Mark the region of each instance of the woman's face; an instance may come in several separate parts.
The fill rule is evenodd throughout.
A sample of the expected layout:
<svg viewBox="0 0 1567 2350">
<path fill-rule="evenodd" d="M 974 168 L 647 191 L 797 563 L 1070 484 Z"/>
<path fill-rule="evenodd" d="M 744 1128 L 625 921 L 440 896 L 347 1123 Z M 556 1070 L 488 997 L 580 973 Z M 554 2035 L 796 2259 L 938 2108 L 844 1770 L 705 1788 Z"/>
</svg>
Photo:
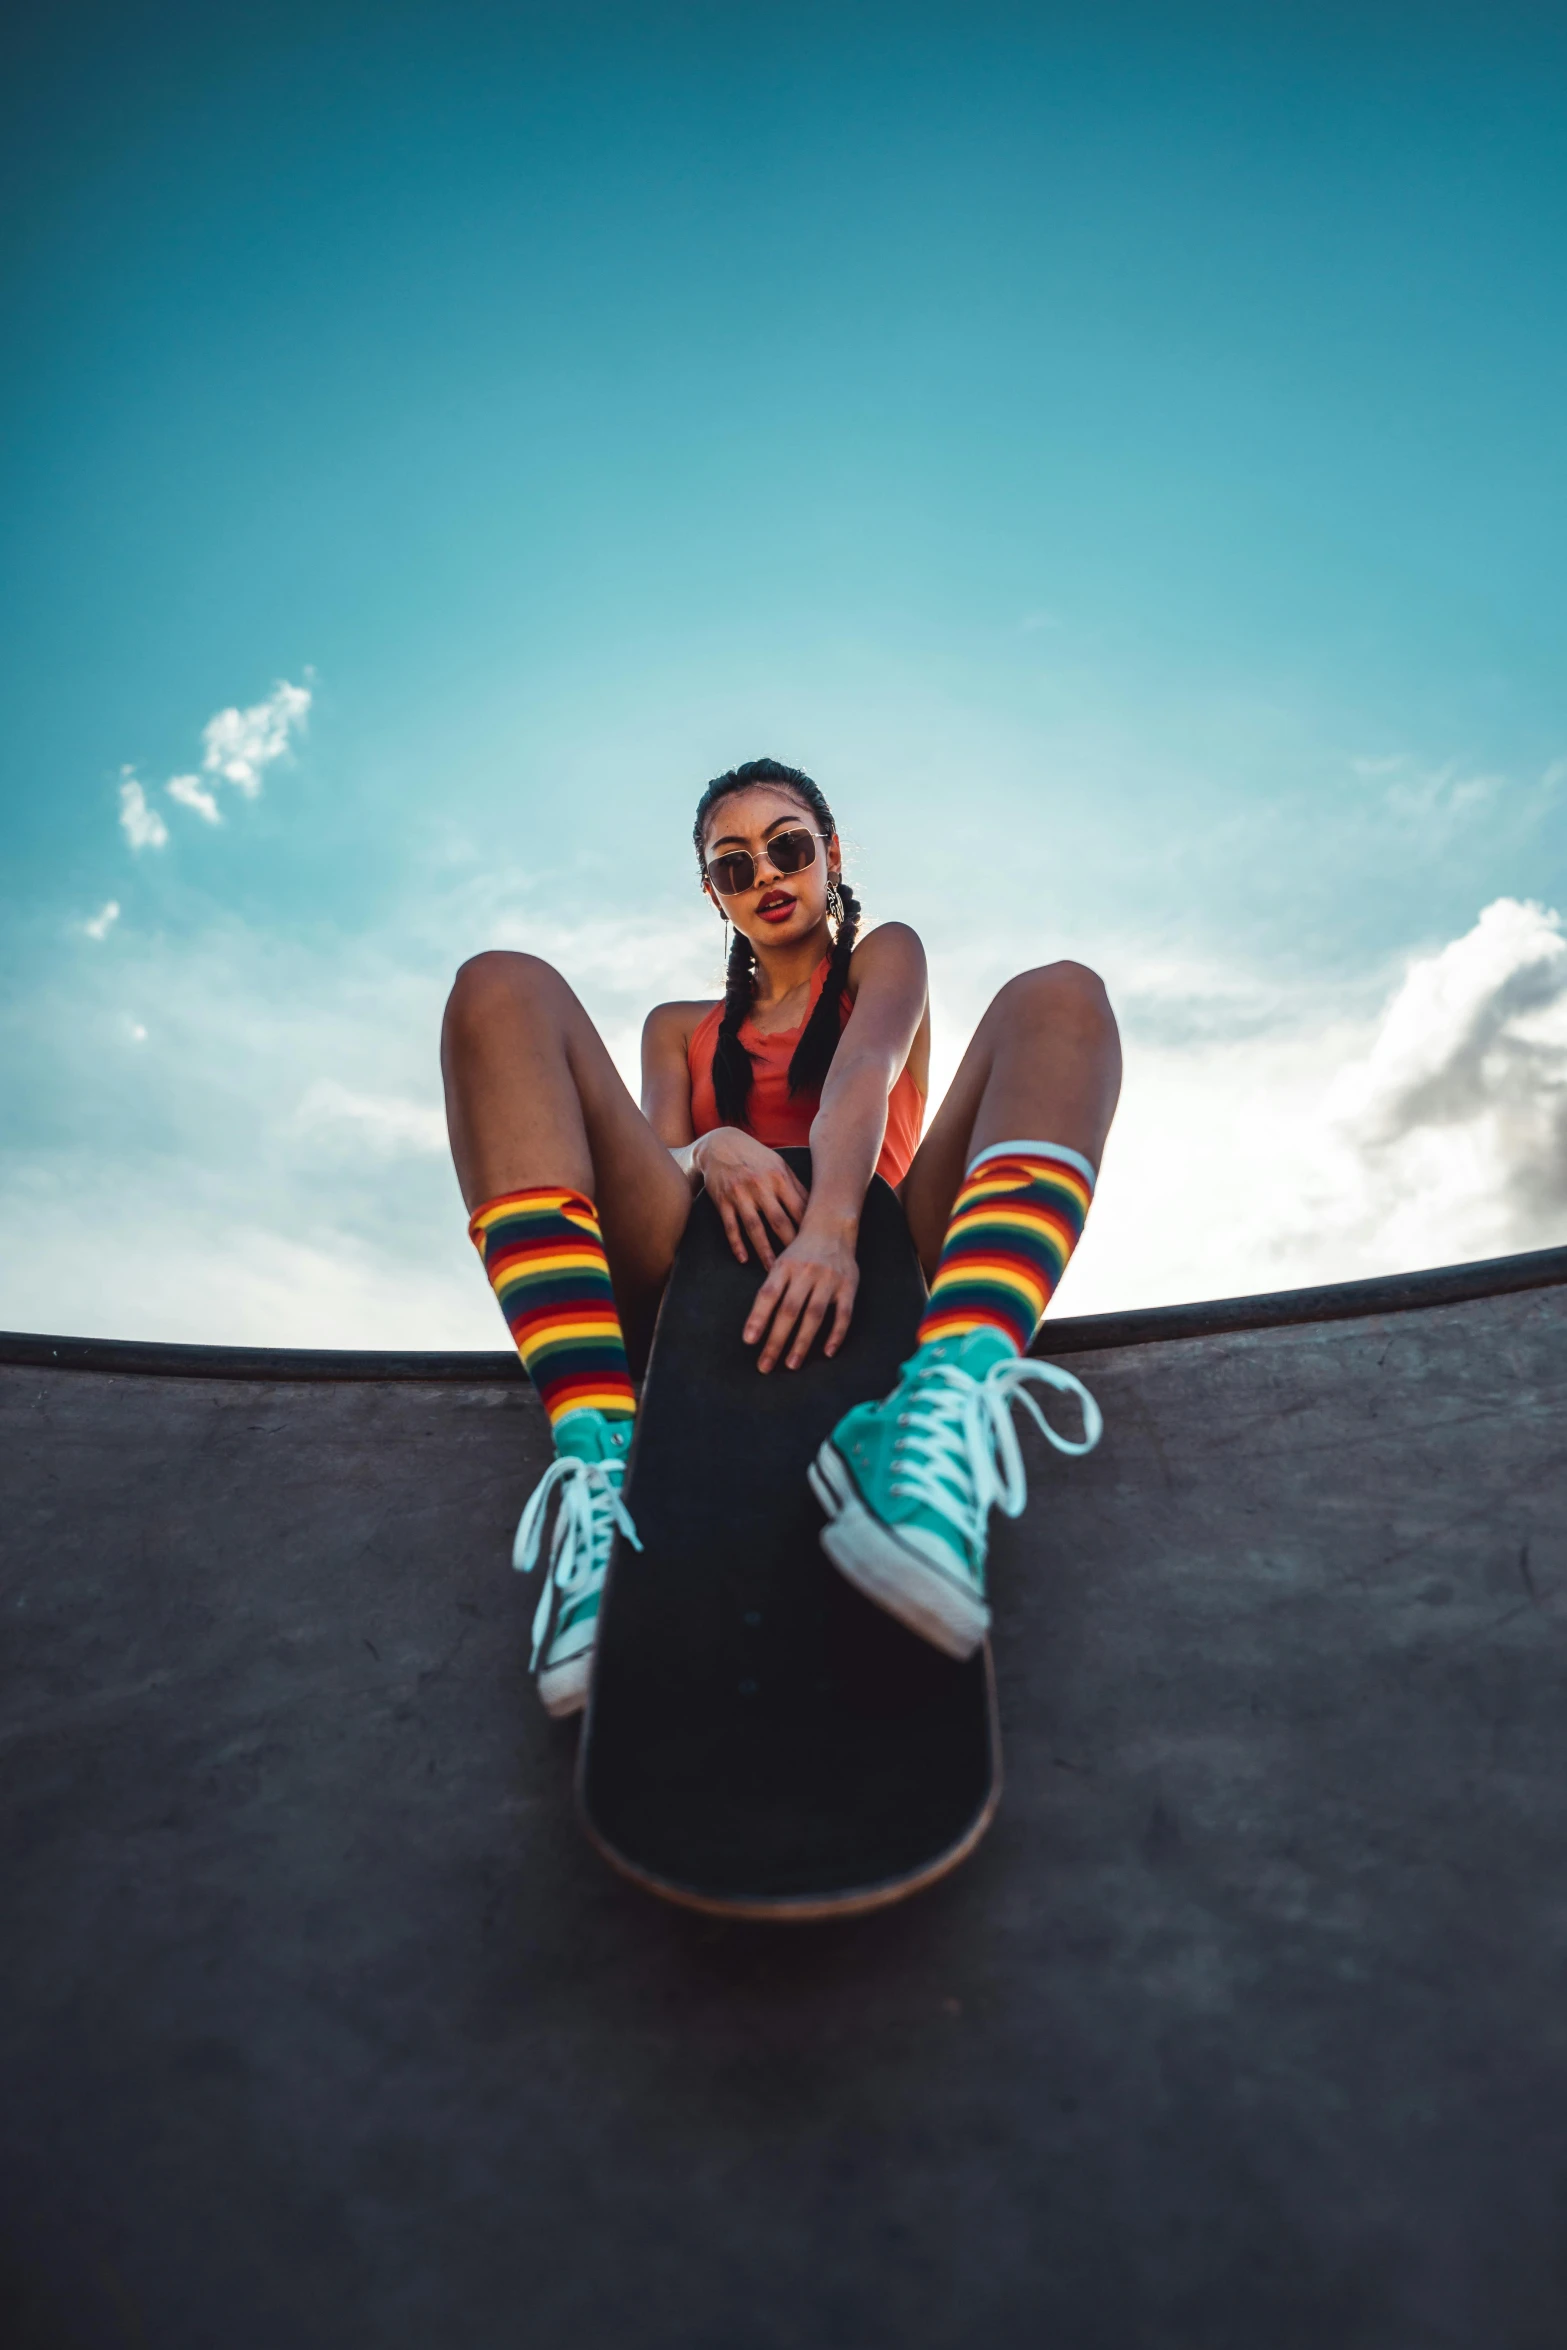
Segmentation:
<svg viewBox="0 0 1567 2350">
<path fill-rule="evenodd" d="M 825 920 L 828 883 L 842 870 L 837 835 L 824 843 L 819 837 L 818 818 L 788 787 L 764 784 L 746 787 L 727 795 L 714 808 L 704 833 L 704 859 L 707 864 L 729 851 L 749 850 L 757 866 L 753 885 L 732 895 L 718 892 L 707 878 L 702 886 L 715 904 L 757 948 L 805 940 Z M 813 835 L 816 853 L 810 865 L 797 872 L 779 874 L 766 856 L 768 840 L 782 832 L 803 830 Z"/>
</svg>

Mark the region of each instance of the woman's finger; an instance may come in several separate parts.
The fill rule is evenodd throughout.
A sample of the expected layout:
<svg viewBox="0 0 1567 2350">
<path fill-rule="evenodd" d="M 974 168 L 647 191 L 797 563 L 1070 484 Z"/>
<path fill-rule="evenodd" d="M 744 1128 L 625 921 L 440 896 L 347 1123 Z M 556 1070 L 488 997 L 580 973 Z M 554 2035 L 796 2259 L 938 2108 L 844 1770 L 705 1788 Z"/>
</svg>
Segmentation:
<svg viewBox="0 0 1567 2350">
<path fill-rule="evenodd" d="M 787 1203 L 773 1194 L 764 1193 L 761 1204 L 768 1222 L 782 1244 L 786 1247 L 796 1236 L 796 1225 Z"/>
<path fill-rule="evenodd" d="M 763 1336 L 773 1309 L 786 1280 L 786 1275 L 775 1265 L 759 1289 L 743 1329 L 743 1339 L 746 1344 L 756 1344 Z"/>
<path fill-rule="evenodd" d="M 808 1355 L 833 1298 L 833 1288 L 830 1280 L 823 1280 L 815 1284 L 805 1300 L 804 1307 L 794 1331 L 787 1358 L 787 1367 L 792 1370 L 800 1368 Z"/>
<path fill-rule="evenodd" d="M 738 1203 L 740 1217 L 762 1264 L 770 1271 L 775 1263 L 775 1252 L 765 1219 L 756 1201 L 742 1195 Z"/>
<path fill-rule="evenodd" d="M 844 1279 L 832 1301 L 832 1326 L 824 1346 L 824 1354 L 829 1358 L 835 1355 L 848 1331 L 857 1292 L 857 1279 Z"/>
<path fill-rule="evenodd" d="M 781 1279 L 779 1295 L 772 1311 L 771 1322 L 758 1363 L 759 1371 L 769 1372 L 782 1357 L 803 1306 L 809 1295 L 808 1276 L 797 1274 L 791 1282 L 786 1273 Z"/>
<path fill-rule="evenodd" d="M 743 1264 L 749 1261 L 732 1203 L 725 1198 L 716 1201 L 724 1228 L 732 1249 L 739 1262 Z"/>
</svg>

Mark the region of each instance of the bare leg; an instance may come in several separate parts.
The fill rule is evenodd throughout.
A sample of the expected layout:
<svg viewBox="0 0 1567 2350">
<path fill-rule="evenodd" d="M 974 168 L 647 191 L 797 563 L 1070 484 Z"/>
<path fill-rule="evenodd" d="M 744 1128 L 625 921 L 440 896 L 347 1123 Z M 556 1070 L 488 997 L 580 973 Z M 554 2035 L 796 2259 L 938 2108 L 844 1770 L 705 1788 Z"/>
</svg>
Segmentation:
<svg viewBox="0 0 1567 2350">
<path fill-rule="evenodd" d="M 548 963 L 527 954 L 490 951 L 461 966 L 446 1009 L 441 1052 L 450 1140 L 459 1183 L 468 1210 L 510 1191 L 551 1184 L 578 1190 L 595 1201 L 632 1370 L 643 1368 L 659 1301 L 692 1202 L 689 1185 L 629 1094 L 593 1024 L 568 984 Z"/>
<path fill-rule="evenodd" d="M 902 1192 L 906 1213 L 927 1278 L 935 1271 L 954 1201 L 973 1156 L 993 1143 L 1022 1139 L 1055 1142 L 1083 1154 L 1097 1169 L 1117 1103 L 1122 1075 L 1119 1036 L 1103 984 L 1093 972 L 1074 962 L 1060 962 L 1023 973 L 1007 983 L 991 1002 L 967 1049 L 955 1078 L 914 1160 Z"/>
</svg>

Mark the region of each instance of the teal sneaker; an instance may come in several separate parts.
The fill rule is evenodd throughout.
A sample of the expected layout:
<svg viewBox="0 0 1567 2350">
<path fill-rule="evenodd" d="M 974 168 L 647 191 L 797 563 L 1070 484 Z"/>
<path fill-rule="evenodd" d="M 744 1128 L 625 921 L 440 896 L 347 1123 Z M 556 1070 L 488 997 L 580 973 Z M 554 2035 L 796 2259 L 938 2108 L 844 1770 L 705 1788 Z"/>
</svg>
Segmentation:
<svg viewBox="0 0 1567 2350">
<path fill-rule="evenodd" d="M 1053 1365 L 1017 1355 L 1004 1336 L 989 1327 L 926 1344 L 903 1366 L 899 1385 L 885 1401 L 855 1407 L 840 1421 L 807 1474 L 827 1517 L 819 1539 L 829 1558 L 855 1587 L 948 1654 L 965 1659 L 982 1643 L 991 1622 L 985 1587 L 987 1520 L 992 1505 L 1015 1518 L 1027 1503 L 1026 1481 L 1011 1406 L 1021 1401 L 1058 1452 L 1085 1454 L 1099 1441 L 1103 1418 L 1092 1396 L 1075 1377 Z M 1033 1383 L 1079 1398 L 1085 1430 L 1080 1442 L 1058 1434 L 1027 1389 Z"/>
<path fill-rule="evenodd" d="M 554 1431 L 557 1457 L 528 1500 L 517 1528 L 512 1565 L 525 1574 L 539 1562 L 550 1501 L 555 1500 L 554 1526 L 539 1604 L 534 1618 L 531 1669 L 537 1669 L 539 1696 L 551 1716 L 566 1716 L 581 1710 L 586 1703 L 599 1610 L 613 1536 L 617 1528 L 637 1550 L 642 1546 L 620 1495 L 634 1422 L 585 1408 L 566 1414 Z"/>
</svg>

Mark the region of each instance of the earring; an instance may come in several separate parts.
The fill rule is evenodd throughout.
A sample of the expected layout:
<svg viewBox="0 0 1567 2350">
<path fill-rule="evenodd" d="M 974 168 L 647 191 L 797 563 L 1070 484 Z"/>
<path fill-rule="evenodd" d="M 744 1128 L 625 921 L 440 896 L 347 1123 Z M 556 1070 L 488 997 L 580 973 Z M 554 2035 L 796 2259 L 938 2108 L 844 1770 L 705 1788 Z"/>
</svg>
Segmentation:
<svg viewBox="0 0 1567 2350">
<path fill-rule="evenodd" d="M 826 897 L 826 908 L 829 918 L 836 923 L 841 923 L 844 911 L 842 899 L 836 881 L 829 881 Z"/>
</svg>

